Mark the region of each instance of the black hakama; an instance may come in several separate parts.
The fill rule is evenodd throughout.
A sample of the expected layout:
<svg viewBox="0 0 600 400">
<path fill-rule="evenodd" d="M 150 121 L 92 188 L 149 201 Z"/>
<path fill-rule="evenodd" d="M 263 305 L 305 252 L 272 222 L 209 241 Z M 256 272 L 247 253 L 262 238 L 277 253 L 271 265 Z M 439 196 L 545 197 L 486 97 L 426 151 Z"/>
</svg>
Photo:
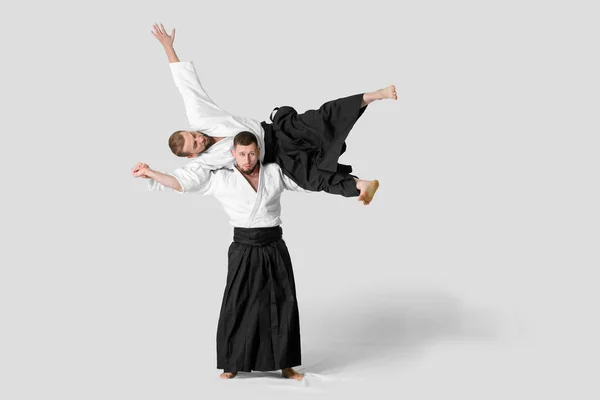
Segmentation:
<svg viewBox="0 0 600 400">
<path fill-rule="evenodd" d="M 323 191 L 348 197 L 358 196 L 360 193 L 356 186 L 351 166 L 338 163 L 338 159 L 346 149 L 345 141 L 350 131 L 367 107 L 362 107 L 363 93 L 324 103 L 318 110 L 309 110 L 299 115 L 294 108 L 287 106 L 278 108 L 271 124 L 262 122 L 265 133 L 265 163 L 276 162 L 285 174 L 302 188 L 313 191 Z"/>
<path fill-rule="evenodd" d="M 217 368 L 229 372 L 271 371 L 301 365 L 301 357 L 299 315 L 292 264 L 288 250 L 282 238 L 282 230 L 279 226 L 271 228 L 234 228 L 234 240 L 229 249 L 229 258 L 227 278 L 217 329 Z"/>
</svg>

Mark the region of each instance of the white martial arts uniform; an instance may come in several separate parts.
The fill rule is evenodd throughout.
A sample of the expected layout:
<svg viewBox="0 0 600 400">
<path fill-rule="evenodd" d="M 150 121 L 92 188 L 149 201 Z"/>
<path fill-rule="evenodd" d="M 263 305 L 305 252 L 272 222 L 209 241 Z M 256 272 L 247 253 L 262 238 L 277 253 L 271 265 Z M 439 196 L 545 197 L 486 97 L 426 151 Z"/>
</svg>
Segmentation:
<svg viewBox="0 0 600 400">
<path fill-rule="evenodd" d="M 258 140 L 258 145 L 261 151 L 259 160 L 264 161 L 264 139 L 265 133 L 260 121 L 234 116 L 218 107 L 206 93 L 201 84 L 192 62 L 169 63 L 174 81 L 182 96 L 191 131 L 199 131 L 213 137 L 225 137 L 221 141 L 217 142 L 201 154 L 190 161 L 190 164 L 199 166 L 210 170 L 225 167 L 233 167 L 234 159 L 230 151 L 233 146 L 233 137 L 241 131 L 248 131 L 254 133 Z"/>
<path fill-rule="evenodd" d="M 280 198 L 283 190 L 288 190 L 309 193 L 309 191 L 303 189 L 282 173 L 281 168 L 274 163 L 263 165 L 261 164 L 257 191 L 255 191 L 240 171 L 235 168 L 214 170 L 206 174 L 202 171 L 196 176 L 188 170 L 183 172 L 175 171 L 173 175 L 179 181 L 183 193 L 195 193 L 205 195 L 213 195 L 220 203 L 230 218 L 230 223 L 233 227 L 248 228 L 274 227 L 281 224 L 281 207 Z M 171 191 L 173 190 L 155 181 L 150 178 L 149 190 L 166 190 Z"/>
</svg>

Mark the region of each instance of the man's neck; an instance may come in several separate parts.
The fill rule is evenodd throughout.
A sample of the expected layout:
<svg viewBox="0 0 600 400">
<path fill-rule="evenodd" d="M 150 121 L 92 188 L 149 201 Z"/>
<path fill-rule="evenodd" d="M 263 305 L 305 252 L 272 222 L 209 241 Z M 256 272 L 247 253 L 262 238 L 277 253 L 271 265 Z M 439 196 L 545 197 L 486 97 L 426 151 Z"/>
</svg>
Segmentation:
<svg viewBox="0 0 600 400">
<path fill-rule="evenodd" d="M 239 169 L 236 163 L 235 167 L 240 171 L 240 172 L 251 186 L 256 193 L 258 191 L 259 175 L 260 167 L 260 163 L 257 163 L 256 167 L 254 169 L 251 173 L 246 173 Z"/>
</svg>

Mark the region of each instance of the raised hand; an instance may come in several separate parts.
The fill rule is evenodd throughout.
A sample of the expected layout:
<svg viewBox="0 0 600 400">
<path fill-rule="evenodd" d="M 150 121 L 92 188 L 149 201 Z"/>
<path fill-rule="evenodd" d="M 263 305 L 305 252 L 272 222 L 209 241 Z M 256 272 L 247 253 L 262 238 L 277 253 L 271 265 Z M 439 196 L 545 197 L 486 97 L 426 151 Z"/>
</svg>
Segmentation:
<svg viewBox="0 0 600 400">
<path fill-rule="evenodd" d="M 175 37 L 175 28 L 172 29 L 171 35 L 168 35 L 162 23 L 158 24 L 155 23 L 151 32 L 158 41 L 165 47 L 172 47 Z"/>
</svg>

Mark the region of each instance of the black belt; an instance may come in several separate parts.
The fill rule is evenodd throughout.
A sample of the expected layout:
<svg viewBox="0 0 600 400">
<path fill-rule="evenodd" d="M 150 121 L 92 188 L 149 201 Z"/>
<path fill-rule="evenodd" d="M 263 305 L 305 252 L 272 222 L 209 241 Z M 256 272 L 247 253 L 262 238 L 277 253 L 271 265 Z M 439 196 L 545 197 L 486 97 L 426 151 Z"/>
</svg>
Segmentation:
<svg viewBox="0 0 600 400">
<path fill-rule="evenodd" d="M 233 240 L 237 243 L 256 246 L 265 245 L 282 239 L 282 229 L 279 225 L 275 227 L 257 228 L 243 228 L 235 227 Z"/>
</svg>

